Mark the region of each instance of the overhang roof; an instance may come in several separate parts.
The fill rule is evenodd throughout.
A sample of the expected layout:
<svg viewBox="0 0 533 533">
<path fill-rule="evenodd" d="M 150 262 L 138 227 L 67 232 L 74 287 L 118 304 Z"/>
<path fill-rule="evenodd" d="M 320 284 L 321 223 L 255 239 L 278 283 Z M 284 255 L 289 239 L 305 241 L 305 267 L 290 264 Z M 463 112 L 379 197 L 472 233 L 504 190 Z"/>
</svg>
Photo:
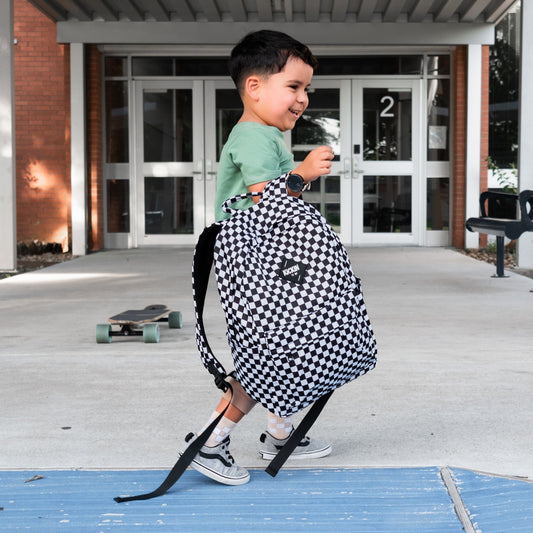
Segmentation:
<svg viewBox="0 0 533 533">
<path fill-rule="evenodd" d="M 64 42 L 127 42 L 130 31 L 137 32 L 136 39 L 129 42 L 201 42 L 206 43 L 235 42 L 236 33 L 243 33 L 261 27 L 269 27 L 302 35 L 302 27 L 307 27 L 307 42 L 342 44 L 364 44 L 365 39 L 370 44 L 409 44 L 408 36 L 413 35 L 415 45 L 425 40 L 434 44 L 455 44 L 491 41 L 486 30 L 493 27 L 512 7 L 518 0 L 29 0 L 58 25 L 58 40 Z M 177 25 L 186 32 L 176 32 Z M 438 32 L 448 35 L 439 39 Z M 141 24 L 145 31 L 138 32 Z M 465 35 L 472 36 L 471 42 Z M 392 37 L 388 32 L 393 28 Z"/>
<path fill-rule="evenodd" d="M 496 23 L 517 0 L 362 0 L 358 1 L 340 0 L 321 1 L 315 0 L 127 0 L 29 0 L 55 22 L 71 20 L 86 21 L 139 21 L 226 22 L 429 22 Z"/>
</svg>

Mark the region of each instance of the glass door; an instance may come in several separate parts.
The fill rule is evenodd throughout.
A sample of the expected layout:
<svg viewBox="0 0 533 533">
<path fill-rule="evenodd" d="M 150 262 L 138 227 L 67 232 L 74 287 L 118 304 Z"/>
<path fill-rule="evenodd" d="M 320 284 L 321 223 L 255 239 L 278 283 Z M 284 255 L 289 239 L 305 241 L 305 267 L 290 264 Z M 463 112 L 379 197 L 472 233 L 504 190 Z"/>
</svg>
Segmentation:
<svg viewBox="0 0 533 533">
<path fill-rule="evenodd" d="M 419 80 L 358 80 L 353 82 L 353 117 L 352 178 L 353 228 L 355 244 L 416 244 L 420 243 L 419 163 L 420 159 Z"/>
<path fill-rule="evenodd" d="M 203 128 L 203 81 L 173 81 L 135 81 L 135 154 L 132 202 L 136 221 L 133 228 L 133 246 L 156 245 L 193 244 L 205 224 L 204 201 Z"/>
</svg>

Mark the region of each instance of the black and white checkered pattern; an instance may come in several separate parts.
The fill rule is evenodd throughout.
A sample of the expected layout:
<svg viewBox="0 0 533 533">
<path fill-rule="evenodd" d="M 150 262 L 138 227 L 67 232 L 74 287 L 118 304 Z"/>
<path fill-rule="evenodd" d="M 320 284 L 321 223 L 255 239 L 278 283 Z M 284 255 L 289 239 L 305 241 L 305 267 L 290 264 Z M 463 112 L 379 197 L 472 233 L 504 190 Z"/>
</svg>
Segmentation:
<svg viewBox="0 0 533 533">
<path fill-rule="evenodd" d="M 321 396 L 371 370 L 376 364 L 376 344 L 363 299 L 360 281 L 354 274 L 346 251 L 335 232 L 316 209 L 302 200 L 288 195 L 285 175 L 267 184 L 261 202 L 246 210 L 233 210 L 229 207 L 237 198 L 232 198 L 224 204 L 225 211 L 234 213 L 231 219 L 223 222 L 215 242 L 214 261 L 216 280 L 227 323 L 227 335 L 235 366 L 235 376 L 250 396 L 265 407 L 281 416 L 286 416 L 301 410 Z M 221 372 L 225 371 L 213 357 L 202 328 L 197 326 L 197 343 L 205 366 L 214 365 Z"/>
</svg>

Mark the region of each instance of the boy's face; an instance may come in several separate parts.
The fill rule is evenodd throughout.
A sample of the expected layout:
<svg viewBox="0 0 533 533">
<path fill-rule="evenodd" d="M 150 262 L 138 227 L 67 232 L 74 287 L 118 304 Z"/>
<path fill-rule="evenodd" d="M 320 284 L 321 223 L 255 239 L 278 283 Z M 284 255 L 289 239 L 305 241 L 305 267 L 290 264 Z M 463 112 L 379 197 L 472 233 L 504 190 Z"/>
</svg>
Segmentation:
<svg viewBox="0 0 533 533">
<path fill-rule="evenodd" d="M 258 121 L 264 124 L 276 127 L 281 131 L 291 130 L 309 104 L 307 90 L 312 80 L 313 68 L 298 58 L 290 57 L 281 72 L 260 78 L 254 110 Z"/>
</svg>

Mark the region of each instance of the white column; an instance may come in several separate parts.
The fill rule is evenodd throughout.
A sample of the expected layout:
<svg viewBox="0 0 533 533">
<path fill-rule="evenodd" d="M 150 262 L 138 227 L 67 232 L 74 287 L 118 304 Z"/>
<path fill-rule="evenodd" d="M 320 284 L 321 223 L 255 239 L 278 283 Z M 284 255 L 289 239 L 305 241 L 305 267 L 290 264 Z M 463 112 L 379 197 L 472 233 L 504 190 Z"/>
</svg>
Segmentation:
<svg viewBox="0 0 533 533">
<path fill-rule="evenodd" d="M 533 30 L 533 6 L 531 1 L 522 1 L 521 6 L 521 44 L 520 67 L 520 92 L 519 115 L 519 150 L 518 165 L 519 187 L 520 191 L 528 189 L 533 190 L 533 102 L 532 98 L 533 84 Z M 533 233 L 524 233 L 518 242 L 518 267 L 529 269 L 533 268 Z"/>
<path fill-rule="evenodd" d="M 72 254 L 77 255 L 85 255 L 87 247 L 87 228 L 86 177 L 87 160 L 86 151 L 86 131 L 85 116 L 84 47 L 83 43 L 71 43 L 70 48 L 70 91 L 71 113 L 71 201 L 72 223 Z"/>
<path fill-rule="evenodd" d="M 14 38 L 13 27 L 13 0 L 0 2 L 0 270 L 7 271 L 15 270 L 17 265 L 16 243 L 17 239 L 16 212 L 15 156 L 14 115 L 14 59 L 13 42 Z"/>
<path fill-rule="evenodd" d="M 479 216 L 480 174 L 481 144 L 481 106 L 482 84 L 482 45 L 468 45 L 467 90 L 467 118 L 466 141 L 466 156 L 465 213 L 466 219 Z M 465 248 L 479 248 L 479 234 L 465 230 Z"/>
</svg>

